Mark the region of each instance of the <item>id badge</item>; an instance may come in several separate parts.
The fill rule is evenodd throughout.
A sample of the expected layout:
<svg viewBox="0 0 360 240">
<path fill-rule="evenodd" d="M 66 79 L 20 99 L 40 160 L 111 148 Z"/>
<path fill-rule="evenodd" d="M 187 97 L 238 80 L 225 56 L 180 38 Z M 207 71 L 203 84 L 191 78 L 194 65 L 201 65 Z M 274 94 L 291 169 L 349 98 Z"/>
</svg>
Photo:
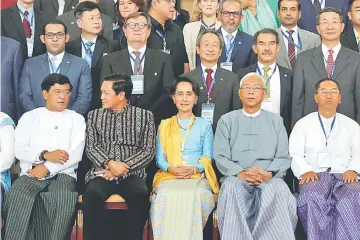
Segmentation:
<svg viewBox="0 0 360 240">
<path fill-rule="evenodd" d="M 34 44 L 32 39 L 30 38 L 28 38 L 26 39 L 28 52 L 28 57 L 32 57 L 33 53 L 33 48 Z"/>
<path fill-rule="evenodd" d="M 131 79 L 133 84 L 133 89 L 132 94 L 139 95 L 145 94 L 144 93 L 144 75 L 131 75 Z"/>
<path fill-rule="evenodd" d="M 320 152 L 319 154 L 318 152 L 317 161 L 317 167 L 322 168 L 327 168 L 331 167 L 331 153 L 327 152 Z"/>
<path fill-rule="evenodd" d="M 215 104 L 211 103 L 204 103 L 202 104 L 201 117 L 203 118 L 209 121 L 210 121 L 211 124 L 213 124 L 213 120 L 214 114 Z"/>
<path fill-rule="evenodd" d="M 170 54 L 170 49 L 162 49 L 164 50 L 160 50 L 163 52 L 170 55 L 171 53 Z"/>
<path fill-rule="evenodd" d="M 232 71 L 232 67 L 233 63 L 231 62 L 224 62 L 220 63 L 221 68 L 231 71 Z"/>
<path fill-rule="evenodd" d="M 275 110 L 274 103 L 269 99 L 264 99 L 261 104 L 261 109 L 271 112 L 275 112 Z"/>
</svg>

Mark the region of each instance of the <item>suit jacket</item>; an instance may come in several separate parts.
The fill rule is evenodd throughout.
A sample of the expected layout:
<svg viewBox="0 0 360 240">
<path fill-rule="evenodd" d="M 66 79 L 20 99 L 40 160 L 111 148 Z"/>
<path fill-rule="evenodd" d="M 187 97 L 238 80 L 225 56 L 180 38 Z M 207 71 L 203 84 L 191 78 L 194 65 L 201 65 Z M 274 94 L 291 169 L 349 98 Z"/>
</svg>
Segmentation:
<svg viewBox="0 0 360 240">
<path fill-rule="evenodd" d="M 171 88 L 174 78 L 171 59 L 169 55 L 157 50 L 146 48 L 143 73 L 144 77 L 144 95 L 131 95 L 129 99 L 130 103 L 133 105 L 153 112 L 156 124 L 161 120 L 172 116 L 175 111 L 175 107 L 170 98 L 168 90 Z M 128 49 L 123 49 L 123 50 L 112 53 L 104 57 L 101 75 L 104 76 L 117 73 L 123 73 L 131 76 L 133 72 Z"/>
<path fill-rule="evenodd" d="M 37 8 L 43 12 L 44 16 L 44 18 L 48 21 L 54 20 L 58 15 L 59 8 L 59 4 L 58 0 L 35 0 L 34 3 Z M 66 0 L 65 3 L 63 13 L 65 13 L 71 10 L 75 9 L 76 5 L 78 4 L 78 0 Z"/>
<path fill-rule="evenodd" d="M 314 99 L 314 92 L 315 83 L 326 77 L 324 58 L 321 47 L 317 47 L 317 48 L 305 51 L 300 54 L 296 63 L 294 74 L 292 106 L 292 122 L 293 124 L 302 117 L 312 112 L 317 111 L 317 105 Z M 338 106 L 337 111 L 353 119 L 359 123 L 360 119 L 360 59 L 359 54 L 349 49 L 342 46 L 336 59 L 333 79 L 334 79 L 339 83 L 342 95 L 341 104 Z"/>
<path fill-rule="evenodd" d="M 9 38 L 1 37 L 1 111 L 7 114 L 15 121 L 20 117 L 18 110 L 18 98 L 19 94 L 18 89 L 20 74 L 23 64 L 23 58 L 21 50 L 21 47 L 19 42 Z"/>
<path fill-rule="evenodd" d="M 66 75 L 69 79 L 73 88 L 72 87 L 71 95 L 68 107 L 69 109 L 74 110 L 80 114 L 86 115 L 90 107 L 92 92 L 92 85 L 90 68 L 86 61 L 71 54 L 65 53 L 60 68 L 60 74 Z M 32 110 L 36 108 L 45 106 L 45 101 L 42 94 L 41 84 L 45 77 L 50 74 L 50 68 L 49 66 L 48 53 L 29 59 L 25 63 L 21 73 L 19 89 L 20 88 L 19 100 L 22 113 Z"/>
<path fill-rule="evenodd" d="M 253 64 L 257 61 L 257 56 L 254 52 L 252 48 L 253 40 L 253 36 L 239 30 L 238 31 L 234 41 L 235 44 L 231 54 L 230 61 L 233 63 L 232 67 L 232 71 L 235 73 L 239 70 L 243 68 L 247 67 Z M 222 54 L 218 62 L 220 63 L 225 62 L 226 62 L 227 57 L 226 56 L 226 47 L 224 46 L 222 50 Z M 217 30 L 221 33 L 221 29 Z"/>
<path fill-rule="evenodd" d="M 301 18 L 298 23 L 298 26 L 303 29 L 314 33 L 318 34 L 317 30 L 316 29 L 316 15 L 313 8 L 312 1 L 310 0 L 300 0 L 301 8 Z M 341 10 L 343 14 L 344 20 L 346 26 L 346 30 L 349 25 L 349 21 L 347 17 L 348 5 L 348 0 L 324 0 L 325 2 L 325 7 L 333 7 L 337 8 Z"/>
<path fill-rule="evenodd" d="M 21 47 L 24 58 L 24 60 L 27 58 L 28 54 L 26 39 L 25 33 L 20 15 L 19 8 L 18 10 L 17 4 L 13 6 L 2 10 L 1 13 L 1 35 L 15 40 L 20 42 Z M 33 57 L 40 55 L 46 52 L 46 46 L 41 42 L 40 37 L 43 31 L 44 18 L 41 12 L 34 7 L 34 15 L 35 27 L 34 38 Z"/>
<path fill-rule="evenodd" d="M 213 129 L 215 133 L 217 123 L 221 116 L 233 110 L 240 109 L 241 105 L 240 100 L 238 95 L 239 83 L 239 79 L 237 75 L 225 69 L 218 67 L 215 74 L 215 82 L 213 90 L 213 94 L 212 98 L 210 102 L 215 104 L 215 108 L 213 120 Z M 193 111 L 195 116 L 201 117 L 202 103 L 207 103 L 207 91 L 203 81 L 202 75 L 202 71 L 201 67 L 196 68 L 196 69 L 186 73 L 181 76 L 190 79 L 199 85 L 200 89 L 200 95 L 199 93 L 197 104 L 194 106 Z"/>
<path fill-rule="evenodd" d="M 298 53 L 298 54 L 302 51 L 303 51 L 317 47 L 321 45 L 321 41 L 320 36 L 311 32 L 298 28 L 302 45 L 302 50 L 297 49 Z M 276 58 L 276 62 L 280 65 L 286 68 L 291 69 L 292 69 L 289 58 L 288 59 L 288 54 L 286 46 L 288 43 L 284 41 L 284 38 L 282 34 L 281 28 L 278 28 L 277 31 L 279 35 L 280 43 L 280 50 Z M 293 36 L 296 37 L 297 39 L 297 36 Z"/>
<path fill-rule="evenodd" d="M 118 42 L 112 40 L 108 40 L 102 36 L 98 36 L 97 41 L 96 39 L 95 47 L 93 55 L 91 67 L 92 85 L 92 98 L 90 110 L 93 110 L 101 107 L 101 96 L 100 92 L 101 72 L 103 61 L 103 57 L 110 53 L 120 50 L 120 46 L 119 46 Z M 82 46 L 81 39 L 77 39 L 68 43 L 66 46 L 66 52 L 79 57 L 82 58 Z"/>
<path fill-rule="evenodd" d="M 196 47 L 196 41 L 202 25 L 201 21 L 197 21 L 186 24 L 183 29 L 184 41 L 187 54 L 189 60 L 190 70 L 194 70 L 196 67 L 196 54 L 197 56 Z M 216 21 L 215 25 L 215 29 L 219 29 L 221 26 L 221 22 L 217 21 Z"/>
<path fill-rule="evenodd" d="M 282 67 L 283 66 L 278 65 L 280 76 L 280 115 L 283 119 L 284 125 L 288 135 L 290 134 L 291 126 L 291 105 L 292 99 L 293 77 L 293 73 L 290 69 Z M 257 64 L 254 64 L 246 68 L 244 68 L 238 71 L 239 79 L 241 79 L 247 74 L 251 72 L 257 72 L 256 65 Z"/>
<path fill-rule="evenodd" d="M 67 26 L 67 30 L 70 35 L 70 41 L 75 40 L 80 38 L 81 32 L 80 28 L 77 26 L 76 19 L 74 14 L 74 10 L 72 10 L 68 12 L 61 15 L 56 18 L 57 19 L 61 21 Z M 106 14 L 101 14 L 102 23 L 103 25 L 103 29 L 101 35 L 110 40 L 114 39 L 113 38 L 112 21 L 109 16 L 105 15 Z"/>
<path fill-rule="evenodd" d="M 357 42 L 354 31 L 354 29 L 349 29 L 348 31 L 344 32 L 341 36 L 341 42 L 342 46 L 343 46 L 357 52 L 359 52 L 359 50 Z"/>
<path fill-rule="evenodd" d="M 105 14 L 105 15 L 109 16 L 110 20 L 111 18 L 112 22 L 114 22 L 116 21 L 116 17 L 115 4 L 113 0 L 99 0 L 98 2 L 99 8 L 100 6 L 101 13 Z"/>
</svg>

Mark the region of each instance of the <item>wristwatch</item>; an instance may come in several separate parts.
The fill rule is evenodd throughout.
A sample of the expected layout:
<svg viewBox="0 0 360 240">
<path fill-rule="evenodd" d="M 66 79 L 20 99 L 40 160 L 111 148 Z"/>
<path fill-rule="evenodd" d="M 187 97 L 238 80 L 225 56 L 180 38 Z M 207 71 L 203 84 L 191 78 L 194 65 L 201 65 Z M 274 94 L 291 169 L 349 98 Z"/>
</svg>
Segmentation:
<svg viewBox="0 0 360 240">
<path fill-rule="evenodd" d="M 40 153 L 40 158 L 39 156 L 40 160 L 45 161 L 46 161 L 45 157 L 43 156 L 49 151 L 45 150 Z"/>
</svg>

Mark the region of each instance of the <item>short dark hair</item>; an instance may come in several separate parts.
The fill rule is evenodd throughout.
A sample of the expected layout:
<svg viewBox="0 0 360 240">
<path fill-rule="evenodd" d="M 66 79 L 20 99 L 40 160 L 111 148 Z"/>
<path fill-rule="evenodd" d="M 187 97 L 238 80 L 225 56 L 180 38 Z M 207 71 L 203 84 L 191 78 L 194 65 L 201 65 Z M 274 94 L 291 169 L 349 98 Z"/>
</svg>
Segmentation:
<svg viewBox="0 0 360 240">
<path fill-rule="evenodd" d="M 64 28 L 64 33 L 67 34 L 67 27 L 61 20 L 55 19 L 50 21 L 49 21 L 45 24 L 43 26 L 43 35 L 45 35 L 46 31 L 46 26 L 51 24 L 58 25 L 62 25 Z"/>
<path fill-rule="evenodd" d="M 120 73 L 122 74 L 115 74 L 109 75 L 104 77 L 104 81 L 109 81 L 113 82 L 113 84 L 112 88 L 114 91 L 117 96 L 120 92 L 125 92 L 125 96 L 128 100 L 131 95 L 133 88 L 133 84 L 130 76 Z"/>
<path fill-rule="evenodd" d="M 316 17 L 317 23 L 318 26 L 320 23 L 320 15 L 323 13 L 329 12 L 333 12 L 339 15 L 340 21 L 343 22 L 343 16 L 342 11 L 337 8 L 331 7 L 327 7 L 323 9 L 321 9 L 318 13 Z"/>
<path fill-rule="evenodd" d="M 299 0 L 291 0 L 294 1 L 298 2 L 298 10 L 301 11 L 301 2 L 300 4 Z M 278 3 L 278 9 L 280 12 L 281 2 L 286 1 L 284 0 L 279 0 Z"/>
<path fill-rule="evenodd" d="M 350 12 L 352 8 L 353 4 L 356 0 L 349 0 L 348 5 L 348 11 Z"/>
<path fill-rule="evenodd" d="M 77 19 L 81 17 L 84 12 L 89 11 L 93 11 L 94 9 L 98 9 L 101 14 L 101 12 L 100 7 L 96 3 L 88 1 L 85 1 L 78 4 L 77 5 L 74 11 L 75 18 Z"/>
<path fill-rule="evenodd" d="M 278 32 L 273 29 L 268 28 L 264 28 L 255 33 L 253 41 L 253 42 L 256 46 L 258 36 L 261 34 L 271 34 L 275 36 L 276 38 L 276 43 L 279 44 L 279 36 Z"/>
<path fill-rule="evenodd" d="M 317 93 L 320 87 L 320 85 L 321 83 L 326 81 L 330 81 L 334 82 L 337 86 L 337 87 L 339 90 L 340 93 L 341 91 L 340 86 L 338 82 L 335 80 L 331 78 L 324 78 L 320 80 L 315 84 L 315 93 Z"/>
<path fill-rule="evenodd" d="M 46 91 L 48 92 L 51 88 L 53 86 L 56 84 L 62 85 L 69 84 L 70 86 L 70 91 L 72 90 L 72 86 L 70 81 L 68 77 L 64 75 L 57 73 L 52 73 L 45 77 L 41 84 L 41 89 Z"/>
<path fill-rule="evenodd" d="M 180 76 L 174 81 L 171 90 L 171 95 L 174 95 L 176 91 L 178 84 L 182 82 L 187 82 L 191 84 L 192 85 L 192 89 L 196 96 L 199 96 L 200 93 L 199 86 L 197 83 L 186 77 L 182 77 Z"/>
</svg>

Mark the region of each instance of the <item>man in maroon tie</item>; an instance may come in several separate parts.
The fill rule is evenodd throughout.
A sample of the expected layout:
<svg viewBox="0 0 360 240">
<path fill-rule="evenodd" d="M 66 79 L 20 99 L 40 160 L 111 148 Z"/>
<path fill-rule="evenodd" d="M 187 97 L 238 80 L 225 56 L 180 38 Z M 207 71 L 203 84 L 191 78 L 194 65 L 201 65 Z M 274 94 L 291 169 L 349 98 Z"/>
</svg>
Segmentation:
<svg viewBox="0 0 360 240">
<path fill-rule="evenodd" d="M 186 77 L 197 83 L 200 87 L 200 93 L 197 104 L 194 107 L 194 115 L 205 118 L 211 122 L 214 130 L 216 129 L 217 122 L 222 115 L 236 109 L 239 109 L 241 105 L 237 92 L 239 88 L 239 79 L 237 75 L 232 72 L 218 66 L 218 61 L 221 55 L 224 45 L 224 41 L 221 33 L 213 30 L 207 29 L 200 33 L 197 39 L 197 53 L 199 54 L 201 61 L 201 65 L 196 69 L 182 75 L 182 77 Z"/>
</svg>

